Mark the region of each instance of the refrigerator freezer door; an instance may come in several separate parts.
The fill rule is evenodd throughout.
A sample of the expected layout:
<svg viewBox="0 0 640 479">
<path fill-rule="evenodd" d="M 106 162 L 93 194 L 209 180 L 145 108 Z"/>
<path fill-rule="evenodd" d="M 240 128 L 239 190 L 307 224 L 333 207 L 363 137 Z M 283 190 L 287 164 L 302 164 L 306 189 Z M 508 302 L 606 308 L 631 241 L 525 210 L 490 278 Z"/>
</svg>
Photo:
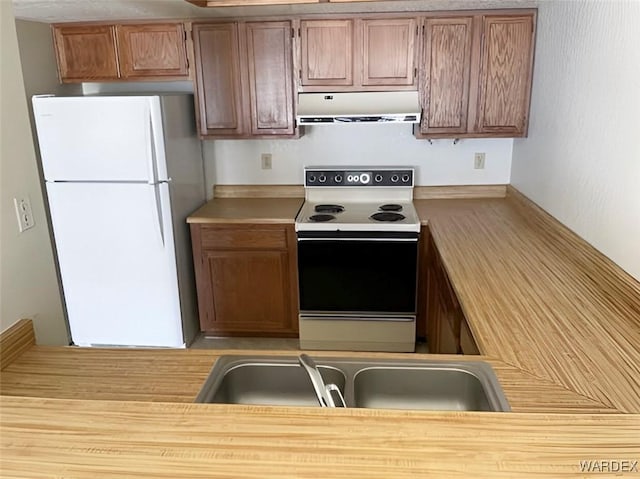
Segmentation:
<svg viewBox="0 0 640 479">
<path fill-rule="evenodd" d="M 46 183 L 64 293 L 72 339 L 76 345 L 115 345 L 184 347 L 169 199 L 169 186 L 165 183 L 155 185 L 124 183 Z"/>
<path fill-rule="evenodd" d="M 159 96 L 132 96 L 128 97 L 34 97 L 33 104 L 45 179 L 49 181 L 124 181 L 153 182 L 166 179 L 166 166 L 164 160 L 164 149 Z"/>
</svg>

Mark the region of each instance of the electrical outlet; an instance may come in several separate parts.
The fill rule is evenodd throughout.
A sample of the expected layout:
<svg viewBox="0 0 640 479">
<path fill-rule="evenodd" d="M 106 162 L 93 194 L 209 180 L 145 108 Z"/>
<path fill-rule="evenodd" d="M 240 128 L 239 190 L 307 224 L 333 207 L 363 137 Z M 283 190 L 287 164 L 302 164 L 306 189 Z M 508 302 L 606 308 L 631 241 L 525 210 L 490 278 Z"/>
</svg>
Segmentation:
<svg viewBox="0 0 640 479">
<path fill-rule="evenodd" d="M 474 154 L 474 169 L 484 169 L 485 167 L 485 153 L 481 152 L 479 152 Z"/>
<path fill-rule="evenodd" d="M 272 155 L 269 153 L 262 153 L 261 156 L 261 167 L 263 170 L 272 169 Z"/>
<path fill-rule="evenodd" d="M 34 220 L 31 206 L 30 201 L 28 197 L 21 198 L 14 198 L 14 204 L 17 216 L 19 228 L 19 232 L 23 232 L 28 229 L 32 228 L 35 224 Z"/>
</svg>

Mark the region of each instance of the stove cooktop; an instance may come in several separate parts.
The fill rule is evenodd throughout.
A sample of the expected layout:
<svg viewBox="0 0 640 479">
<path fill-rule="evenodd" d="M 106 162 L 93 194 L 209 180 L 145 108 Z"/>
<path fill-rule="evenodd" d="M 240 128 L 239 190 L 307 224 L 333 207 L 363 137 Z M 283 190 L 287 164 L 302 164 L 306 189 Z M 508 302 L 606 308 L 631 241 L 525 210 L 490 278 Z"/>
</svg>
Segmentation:
<svg viewBox="0 0 640 479">
<path fill-rule="evenodd" d="M 305 202 L 296 219 L 296 231 L 341 231 L 420 232 L 420 222 L 412 202 L 414 171 L 409 167 L 305 167 Z"/>
<path fill-rule="evenodd" d="M 420 221 L 412 202 L 393 203 L 401 207 L 401 211 L 392 211 L 380 209 L 385 203 L 381 202 L 374 203 L 366 202 L 344 202 L 340 204 L 345 210 L 338 212 L 317 213 L 316 208 L 319 204 L 306 200 L 296 219 L 296 231 L 387 231 L 420 232 Z"/>
</svg>

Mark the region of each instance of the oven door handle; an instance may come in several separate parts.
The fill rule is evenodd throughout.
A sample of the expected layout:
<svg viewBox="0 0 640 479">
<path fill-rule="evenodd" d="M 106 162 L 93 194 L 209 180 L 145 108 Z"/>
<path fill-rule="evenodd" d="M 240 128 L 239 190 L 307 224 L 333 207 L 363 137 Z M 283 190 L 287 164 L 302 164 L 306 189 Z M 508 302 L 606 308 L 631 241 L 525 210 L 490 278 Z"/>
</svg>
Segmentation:
<svg viewBox="0 0 640 479">
<path fill-rule="evenodd" d="M 392 322 L 416 322 L 416 315 L 384 315 L 350 314 L 344 315 L 337 313 L 309 313 L 301 312 L 299 315 L 299 319 L 303 320 L 324 321 L 322 320 L 345 321 L 369 321 Z"/>
<path fill-rule="evenodd" d="M 314 237 L 316 238 L 308 237 L 298 237 L 297 241 L 351 241 L 384 242 L 410 242 L 417 243 L 419 238 L 382 238 L 360 237 Z"/>
</svg>

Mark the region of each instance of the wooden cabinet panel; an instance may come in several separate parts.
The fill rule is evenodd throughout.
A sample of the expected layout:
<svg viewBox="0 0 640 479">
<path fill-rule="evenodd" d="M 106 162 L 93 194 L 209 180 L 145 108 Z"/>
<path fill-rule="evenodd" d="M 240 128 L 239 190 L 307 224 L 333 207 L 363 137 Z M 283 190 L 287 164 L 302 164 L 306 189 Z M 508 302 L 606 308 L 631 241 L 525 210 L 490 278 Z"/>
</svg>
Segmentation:
<svg viewBox="0 0 640 479">
<path fill-rule="evenodd" d="M 458 17 L 456 18 L 431 18 L 425 20 L 423 55 L 423 73 L 421 83 L 421 94 L 423 105 L 423 114 L 420 128 L 422 133 L 465 133 L 467 129 L 473 17 Z"/>
<path fill-rule="evenodd" d="M 534 15 L 526 16 L 485 16 L 483 20 L 483 41 L 481 57 L 479 104 L 477 130 L 484 133 L 499 132 L 521 136 L 526 134 L 529 107 L 533 53 Z"/>
<path fill-rule="evenodd" d="M 180 23 L 163 23 L 162 24 L 116 25 L 121 76 L 125 78 L 165 77 L 188 77 L 188 69 L 185 45 L 185 35 L 184 26 Z"/>
<path fill-rule="evenodd" d="M 217 138 L 286 137 L 295 137 L 298 133 L 295 126 L 293 86 L 292 30 L 290 21 L 235 23 L 234 22 L 194 24 L 193 30 L 196 65 L 196 92 L 200 121 L 200 133 L 202 137 Z"/>
<path fill-rule="evenodd" d="M 292 225 L 237 225 L 227 224 L 213 225 L 191 224 L 191 229 L 201 330 L 212 334 L 234 336 L 297 336 L 298 324 L 297 258 L 295 232 Z"/>
<path fill-rule="evenodd" d="M 155 80 L 184 79 L 188 78 L 188 67 L 183 23 L 175 22 L 154 24 L 82 25 L 55 25 L 53 29 L 57 59 L 61 81 L 67 82 L 118 80 Z"/>
<path fill-rule="evenodd" d="M 464 319 L 461 325 L 460 343 L 461 349 L 462 354 L 469 355 L 479 355 L 480 353 L 478 348 L 473 338 L 473 336 L 467 323 Z"/>
<path fill-rule="evenodd" d="M 362 85 L 366 86 L 383 85 L 414 85 L 416 81 L 415 60 L 415 41 L 417 34 L 417 24 L 416 19 L 410 18 L 408 19 L 366 19 L 362 21 L 363 54 L 362 59 Z"/>
<path fill-rule="evenodd" d="M 438 307 L 440 320 L 438 347 L 437 354 L 457 354 L 460 352 L 458 343 L 459 341 L 453 326 L 447 319 L 447 311 L 443 303 L 439 303 Z"/>
<path fill-rule="evenodd" d="M 432 238 L 429 238 L 426 247 L 426 254 L 421 261 L 425 264 L 421 266 L 424 272 L 421 276 L 423 282 L 418 287 L 426 292 L 425 299 L 422 303 L 423 313 L 426 317 L 426 328 L 429 353 L 440 354 L 479 354 L 476 347 L 454 290 L 448 277 L 444 266 Z"/>
<path fill-rule="evenodd" d="M 426 336 L 429 353 L 437 353 L 440 349 L 440 330 L 442 313 L 438 293 L 438 285 L 433 264 L 429 258 L 429 264 L 427 268 L 426 285 L 427 293 L 425 308 L 426 316 Z"/>
<path fill-rule="evenodd" d="M 196 61 L 197 88 L 200 116 L 200 125 L 199 130 L 202 135 L 238 135 L 243 133 L 242 102 L 242 91 L 238 37 L 238 26 L 234 23 L 221 23 L 219 24 L 201 24 L 193 26 L 194 45 Z"/>
<path fill-rule="evenodd" d="M 525 13 L 492 15 L 479 13 L 473 16 L 427 17 L 424 21 L 424 30 L 421 79 L 419 84 L 423 109 L 423 115 L 420 127 L 415 129 L 416 136 L 424 138 L 515 137 L 526 136 L 527 130 L 532 75 L 535 22 L 535 11 Z"/>
<path fill-rule="evenodd" d="M 287 243 L 286 231 L 282 229 L 247 228 L 239 229 L 236 227 L 221 227 L 212 228 L 206 227 L 202 227 L 201 240 L 202 244 L 205 249 L 218 249 L 222 248 L 245 249 L 287 249 Z"/>
<path fill-rule="evenodd" d="M 252 135 L 275 134 L 294 134 L 295 126 L 293 111 L 293 86 L 292 69 L 291 22 L 269 22 L 247 23 L 246 28 L 246 39 L 248 70 L 249 76 L 251 119 L 250 126 Z"/>
<path fill-rule="evenodd" d="M 72 82 L 110 80 L 117 79 L 119 75 L 114 28 L 106 25 L 94 25 L 90 26 L 59 26 L 54 28 L 54 37 L 60 80 L 64 82 Z"/>
<path fill-rule="evenodd" d="M 330 87 L 336 91 L 384 90 L 405 90 L 414 89 L 417 83 L 416 52 L 416 40 L 418 33 L 418 18 L 373 18 L 351 17 L 352 18 L 325 20 L 302 20 L 300 24 L 301 38 L 300 46 L 301 78 L 301 86 L 303 91 L 320 91 Z"/>
<path fill-rule="evenodd" d="M 207 317 L 208 322 L 204 325 L 207 330 L 242 332 L 262 332 L 279 331 L 283 329 L 283 318 L 291 318 L 288 291 L 291 286 L 288 277 L 288 259 L 286 251 L 205 251 L 205 256 L 211 279 L 211 294 L 213 298 L 213 314 Z"/>
<path fill-rule="evenodd" d="M 416 337 L 417 341 L 424 341 L 428 336 L 427 314 L 428 295 L 429 293 L 427 285 L 429 284 L 428 278 L 429 270 L 428 266 L 430 237 L 430 233 L 428 227 L 422 226 L 420 232 L 418 251 L 417 307 L 416 330 Z"/>
<path fill-rule="evenodd" d="M 354 84 L 353 71 L 354 27 L 354 20 L 349 19 L 345 20 L 301 20 L 301 81 L 302 85 L 350 86 Z"/>
</svg>

